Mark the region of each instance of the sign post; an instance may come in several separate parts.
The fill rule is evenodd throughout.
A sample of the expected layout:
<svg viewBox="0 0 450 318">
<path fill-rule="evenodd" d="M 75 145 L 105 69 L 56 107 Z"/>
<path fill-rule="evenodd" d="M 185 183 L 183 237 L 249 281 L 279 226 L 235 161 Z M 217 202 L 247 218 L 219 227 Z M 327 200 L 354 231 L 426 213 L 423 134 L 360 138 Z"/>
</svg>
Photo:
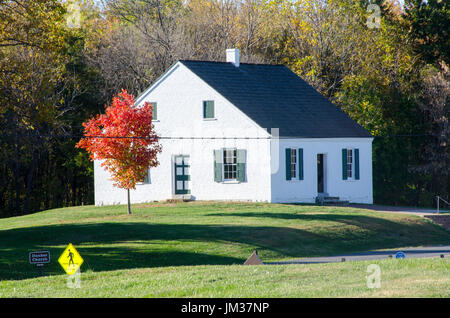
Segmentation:
<svg viewBox="0 0 450 318">
<path fill-rule="evenodd" d="M 40 276 L 44 275 L 43 274 L 43 268 L 44 264 L 50 263 L 50 252 L 48 251 L 37 251 L 35 252 L 30 252 L 29 255 L 29 260 L 30 264 L 34 264 L 39 268 Z"/>
</svg>

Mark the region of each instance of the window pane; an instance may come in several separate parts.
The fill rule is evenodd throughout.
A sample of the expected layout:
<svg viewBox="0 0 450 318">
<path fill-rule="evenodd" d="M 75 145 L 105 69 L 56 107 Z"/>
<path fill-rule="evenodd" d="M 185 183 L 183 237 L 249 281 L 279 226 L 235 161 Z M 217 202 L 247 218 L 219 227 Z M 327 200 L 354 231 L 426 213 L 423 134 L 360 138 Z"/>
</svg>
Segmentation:
<svg viewBox="0 0 450 318">
<path fill-rule="evenodd" d="M 177 188 L 178 190 L 183 189 L 183 181 L 177 181 Z"/>
<path fill-rule="evenodd" d="M 153 109 L 152 111 L 153 115 L 152 119 L 155 120 L 159 119 L 157 117 L 157 103 L 152 103 Z"/>
<path fill-rule="evenodd" d="M 224 179 L 231 180 L 233 180 L 237 178 L 237 150 L 235 149 L 225 149 L 223 153 L 224 162 L 223 167 L 224 175 Z"/>
<path fill-rule="evenodd" d="M 203 104 L 203 114 L 204 118 L 214 118 L 214 101 L 204 101 Z"/>
<path fill-rule="evenodd" d="M 295 149 L 291 149 L 291 179 L 295 179 L 296 177 L 296 173 L 297 155 L 297 150 Z"/>
<path fill-rule="evenodd" d="M 183 163 L 183 158 L 181 157 L 176 157 L 176 164 L 178 165 L 182 165 Z"/>
<path fill-rule="evenodd" d="M 347 174 L 348 178 L 352 178 L 353 162 L 353 150 L 351 149 L 347 149 Z"/>
<path fill-rule="evenodd" d="M 180 176 L 183 175 L 183 168 L 179 167 L 177 167 L 176 170 L 176 175 Z"/>
</svg>

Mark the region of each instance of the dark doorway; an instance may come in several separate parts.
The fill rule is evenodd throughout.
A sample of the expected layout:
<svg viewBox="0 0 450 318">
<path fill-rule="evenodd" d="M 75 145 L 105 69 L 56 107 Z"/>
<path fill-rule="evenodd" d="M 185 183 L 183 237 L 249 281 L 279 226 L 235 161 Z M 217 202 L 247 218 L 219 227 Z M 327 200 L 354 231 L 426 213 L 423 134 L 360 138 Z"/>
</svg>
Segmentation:
<svg viewBox="0 0 450 318">
<path fill-rule="evenodd" d="M 317 157 L 317 165 L 318 189 L 318 193 L 324 193 L 324 155 L 322 154 L 318 154 Z"/>
</svg>

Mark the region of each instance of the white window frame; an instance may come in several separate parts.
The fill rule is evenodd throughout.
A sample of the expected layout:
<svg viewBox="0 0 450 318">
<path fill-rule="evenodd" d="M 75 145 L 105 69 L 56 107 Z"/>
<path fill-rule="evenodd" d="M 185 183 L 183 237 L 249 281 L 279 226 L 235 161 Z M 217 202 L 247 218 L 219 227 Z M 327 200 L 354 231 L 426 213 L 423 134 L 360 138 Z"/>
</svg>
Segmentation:
<svg viewBox="0 0 450 318">
<path fill-rule="evenodd" d="M 346 169 L 347 175 L 347 180 L 349 180 L 350 181 L 355 180 L 355 159 L 354 152 L 355 154 L 354 148 L 347 148 L 347 165 Z M 351 176 L 348 175 L 349 171 L 351 172 Z M 349 159 L 351 159 L 351 162 L 349 162 Z M 351 153 L 351 156 L 348 155 Z M 350 171 L 349 169 L 350 166 Z"/>
<path fill-rule="evenodd" d="M 237 148 L 223 148 L 222 151 L 222 176 L 222 180 L 225 182 L 233 181 L 237 181 Z M 235 178 L 225 178 L 225 165 L 229 165 L 233 167 L 234 165 L 234 170 Z M 234 156 L 235 162 L 230 164 L 226 162 L 225 157 L 226 159 L 225 154 L 228 151 L 232 151 L 234 152 Z M 231 174 L 233 174 L 233 171 L 231 171 Z"/>
<path fill-rule="evenodd" d="M 291 148 L 291 155 L 290 159 L 291 165 L 290 169 L 291 173 L 291 181 L 295 181 L 298 180 L 298 152 L 297 148 Z M 293 162 L 293 158 L 295 157 L 295 162 Z M 292 168 L 294 168 L 294 172 L 293 174 Z"/>
</svg>

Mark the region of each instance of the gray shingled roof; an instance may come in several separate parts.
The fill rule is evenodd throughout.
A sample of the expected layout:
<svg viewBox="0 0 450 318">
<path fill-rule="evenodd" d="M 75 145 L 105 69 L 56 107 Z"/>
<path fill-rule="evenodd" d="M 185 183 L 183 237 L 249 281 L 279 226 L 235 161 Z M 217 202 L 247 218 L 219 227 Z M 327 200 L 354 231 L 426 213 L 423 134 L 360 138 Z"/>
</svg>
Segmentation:
<svg viewBox="0 0 450 318">
<path fill-rule="evenodd" d="M 237 67 L 230 63 L 180 60 L 182 63 L 263 128 L 280 128 L 280 137 L 338 138 L 343 137 L 371 137 L 370 133 L 354 121 L 346 114 L 285 66 L 281 65 L 251 64 L 242 63 Z"/>
</svg>

